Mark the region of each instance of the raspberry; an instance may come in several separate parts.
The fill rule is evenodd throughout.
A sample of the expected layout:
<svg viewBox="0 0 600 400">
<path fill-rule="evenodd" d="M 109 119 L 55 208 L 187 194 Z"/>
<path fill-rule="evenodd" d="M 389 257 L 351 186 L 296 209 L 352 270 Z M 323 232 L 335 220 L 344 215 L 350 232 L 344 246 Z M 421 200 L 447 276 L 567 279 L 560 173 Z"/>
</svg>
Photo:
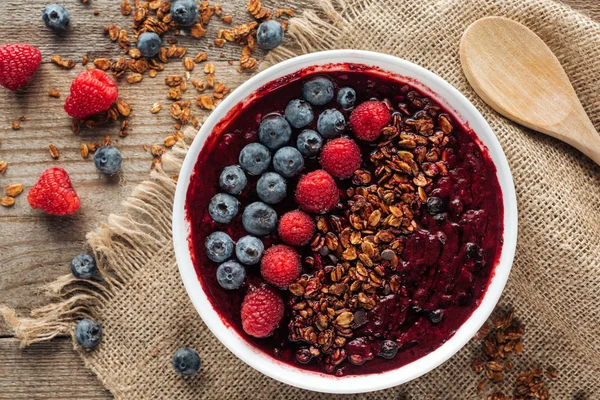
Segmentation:
<svg viewBox="0 0 600 400">
<path fill-rule="evenodd" d="M 349 120 L 353 131 L 356 137 L 362 140 L 368 141 L 372 141 L 380 137 L 381 129 L 389 124 L 391 119 L 389 110 L 387 108 L 382 102 L 376 101 L 367 101 L 356 107 L 351 114 Z"/>
<path fill-rule="evenodd" d="M 277 245 L 268 249 L 264 254 L 261 263 L 261 273 L 265 281 L 281 289 L 285 289 L 299 277 L 301 272 L 301 266 L 300 257 L 294 248 L 284 245 Z"/>
<path fill-rule="evenodd" d="M 299 181 L 296 189 L 295 200 L 302 210 L 312 213 L 324 213 L 329 211 L 335 207 L 339 200 L 339 191 L 333 178 L 330 174 L 323 170 L 316 170 L 304 176 Z"/>
<path fill-rule="evenodd" d="M 12 91 L 14 91 L 25 86 L 30 80 L 40 65 L 42 58 L 41 52 L 35 47 L 25 44 L 7 44 L 0 47 L 0 85 Z"/>
<path fill-rule="evenodd" d="M 83 119 L 100 112 L 108 110 L 112 104 L 117 98 L 118 94 L 118 90 L 114 81 L 106 73 L 101 70 L 87 70 L 80 73 L 73 82 L 70 89 L 70 95 L 67 97 L 64 108 L 67 113 L 73 118 Z"/>
<path fill-rule="evenodd" d="M 287 244 L 294 246 L 305 246 L 311 239 L 315 231 L 315 225 L 311 217 L 302 211 L 296 210 L 297 211 L 292 211 L 285 214 L 281 217 L 278 230 L 281 240 Z"/>
<path fill-rule="evenodd" d="M 360 168 L 361 162 L 361 155 L 359 146 L 352 140 L 348 138 L 337 138 L 329 142 L 323 147 L 320 158 L 320 163 L 323 168 L 332 175 L 340 179 L 350 178 L 356 170 Z"/>
<path fill-rule="evenodd" d="M 43 172 L 38 181 L 31 189 L 28 195 L 28 201 L 32 208 L 37 209 L 41 209 L 48 214 L 60 216 L 73 214 L 80 208 L 80 200 L 72 186 L 69 176 L 63 168 L 54 167 Z"/>
<path fill-rule="evenodd" d="M 277 328 L 283 316 L 284 310 L 284 304 L 279 294 L 273 289 L 267 286 L 262 286 L 257 288 L 253 288 L 246 294 L 241 307 L 241 314 L 242 326 L 245 332 L 250 335 L 258 338 L 267 337 Z"/>
</svg>

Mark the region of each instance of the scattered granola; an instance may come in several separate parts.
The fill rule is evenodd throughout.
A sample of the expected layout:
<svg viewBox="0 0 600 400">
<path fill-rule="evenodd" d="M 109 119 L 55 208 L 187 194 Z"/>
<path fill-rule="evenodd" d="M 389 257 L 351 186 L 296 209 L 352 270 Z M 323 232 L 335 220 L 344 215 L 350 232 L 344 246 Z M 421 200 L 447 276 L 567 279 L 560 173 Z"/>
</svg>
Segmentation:
<svg viewBox="0 0 600 400">
<path fill-rule="evenodd" d="M 0 198 L 0 205 L 1 205 L 5 207 L 10 207 L 14 205 L 15 201 L 15 199 L 11 197 L 8 196 Z"/>
<path fill-rule="evenodd" d="M 6 196 L 13 197 L 13 198 L 18 196 L 19 195 L 23 192 L 23 185 L 21 184 L 12 184 L 14 185 L 9 185 L 6 189 Z"/>
<path fill-rule="evenodd" d="M 60 154 L 59 150 L 55 144 L 50 144 L 48 148 L 50 154 L 53 159 L 55 160 L 59 159 L 60 155 Z"/>
<path fill-rule="evenodd" d="M 55 55 L 50 58 L 52 62 L 61 67 L 67 69 L 71 69 L 75 67 L 75 63 L 72 59 L 68 59 L 64 60 L 59 55 Z"/>
</svg>

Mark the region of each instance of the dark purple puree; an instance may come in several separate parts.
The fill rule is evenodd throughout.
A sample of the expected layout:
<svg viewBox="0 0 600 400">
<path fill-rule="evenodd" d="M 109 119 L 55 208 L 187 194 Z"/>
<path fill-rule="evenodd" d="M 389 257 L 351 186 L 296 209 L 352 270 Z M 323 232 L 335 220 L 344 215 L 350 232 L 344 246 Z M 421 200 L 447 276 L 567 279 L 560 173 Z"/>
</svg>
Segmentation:
<svg viewBox="0 0 600 400">
<path fill-rule="evenodd" d="M 502 195 L 494 166 L 487 151 L 471 130 L 459 124 L 459 120 L 448 110 L 440 109 L 451 116 L 454 126 L 453 139 L 445 146 L 449 175 L 435 177 L 428 195 L 442 198 L 446 211 L 435 219 L 424 204 L 414 215 L 419 229 L 403 238 L 405 246 L 396 271 L 388 271 L 386 278 L 394 274 L 400 277 L 402 290 L 397 294 L 380 293 L 380 304 L 367 313 L 368 321 L 354 332 L 354 347 L 347 350 L 373 359 L 358 367 L 346 360 L 335 369 L 338 375 L 364 374 L 381 372 L 399 367 L 422 357 L 436 349 L 449 339 L 479 305 L 499 259 L 503 241 L 503 210 Z M 255 189 L 256 177 L 250 177 L 246 190 L 238 197 L 241 203 L 239 215 L 228 225 L 213 222 L 206 209 L 212 196 L 219 192 L 218 177 L 225 166 L 237 164 L 239 152 L 248 143 L 257 141 L 257 130 L 263 116 L 276 111 L 282 113 L 290 99 L 301 97 L 302 80 L 316 73 L 310 68 L 270 83 L 253 95 L 248 103 L 237 105 L 211 133 L 198 158 L 186 198 L 187 216 L 191 223 L 189 241 L 198 277 L 210 301 L 225 323 L 233 327 L 244 338 L 269 355 L 300 368 L 323 372 L 323 359 L 319 357 L 306 364 L 297 363 L 295 355 L 297 350 L 307 346 L 301 342 L 292 342 L 288 339 L 289 305 L 279 327 L 270 338 L 257 339 L 244 333 L 240 317 L 241 304 L 249 285 L 263 284 L 259 265 L 247 267 L 248 280 L 241 289 L 232 292 L 222 289 L 216 279 L 217 264 L 209 260 L 205 253 L 204 243 L 207 236 L 217 230 L 227 232 L 235 242 L 246 234 L 241 223 L 242 208 L 258 199 Z M 425 95 L 400 78 L 355 65 L 343 65 L 346 70 L 326 73 L 338 87 L 350 86 L 357 91 L 357 104 L 373 98 L 388 99 L 396 110 L 401 103 L 410 116 L 403 115 L 404 120 L 420 110 L 409 99 L 427 99 Z M 293 198 L 296 180 L 288 182 L 288 198 L 274 207 L 279 216 L 297 208 Z M 391 360 L 376 356 L 384 338 L 398 342 L 398 354 Z M 368 156 L 375 147 L 360 142 L 363 158 L 363 169 L 374 171 Z M 306 160 L 305 172 L 321 168 L 316 160 Z M 274 234 L 263 239 L 266 248 L 281 241 Z M 303 258 L 316 255 L 307 246 L 298 250 Z M 317 116 L 323 109 L 335 106 L 330 104 L 322 108 L 315 106 L 315 121 L 310 128 L 315 129 Z M 342 194 L 350 184 L 350 180 L 337 182 Z M 292 296 L 289 291 L 280 291 L 286 305 Z M 303 273 L 310 275 L 315 272 L 305 265 Z M 300 130 L 294 130 L 293 144 Z M 348 120 L 350 113 L 341 110 Z M 428 104 L 437 105 L 431 98 Z"/>
</svg>

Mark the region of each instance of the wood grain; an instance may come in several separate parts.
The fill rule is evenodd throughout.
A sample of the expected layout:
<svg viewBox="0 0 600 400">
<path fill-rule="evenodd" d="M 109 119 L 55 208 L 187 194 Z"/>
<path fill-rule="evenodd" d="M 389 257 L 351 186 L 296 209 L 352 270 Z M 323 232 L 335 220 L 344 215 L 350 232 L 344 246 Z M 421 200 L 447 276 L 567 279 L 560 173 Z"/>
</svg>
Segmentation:
<svg viewBox="0 0 600 400">
<path fill-rule="evenodd" d="M 146 76 L 141 83 L 134 85 L 119 82 L 121 96 L 133 106 L 130 137 L 118 139 L 118 128 L 115 124 L 74 136 L 69 129 L 69 119 L 61 109 L 72 79 L 82 68 L 79 63 L 73 70 L 65 71 L 49 63 L 50 56 L 56 54 L 79 61 L 86 54 L 92 59 L 100 57 L 117 57 L 121 55 L 119 48 L 102 35 L 102 26 L 114 23 L 128 27 L 132 22 L 118 12 L 119 0 L 90 0 L 90 4 L 84 5 L 77 0 L 65 1 L 70 10 L 73 27 L 65 37 L 58 37 L 44 28 L 39 16 L 47 0 L 2 0 L 2 13 L 12 19 L 0 26 L 0 44 L 12 42 L 28 42 L 39 47 L 44 55 L 43 65 L 26 89 L 16 94 L 0 89 L 0 159 L 10 162 L 6 175 L 0 175 L 0 194 L 9 184 L 22 183 L 27 187 L 12 209 L 0 208 L 0 303 L 7 303 L 22 312 L 45 302 L 37 293 L 38 286 L 68 272 L 68 263 L 74 255 L 86 251 L 85 234 L 106 219 L 109 214 L 117 210 L 120 202 L 148 174 L 151 158 L 142 148 L 143 144 L 159 143 L 169 133 L 174 122 L 165 109 L 155 116 L 149 113 L 150 106 L 156 101 L 168 102 L 165 97 L 164 77 L 170 73 L 183 73 L 181 62 L 171 62 L 165 71 L 152 80 Z M 4 324 L 0 323 L 0 399 L 107 399 L 111 397 L 86 370 L 66 337 L 21 351 Z M 67 169 L 82 200 L 82 209 L 76 216 L 67 218 L 48 217 L 33 211 L 26 204 L 26 192 L 44 169 L 56 165 Z M 82 141 L 100 140 L 104 135 L 112 135 L 125 158 L 123 173 L 118 179 L 106 179 L 96 173 L 91 160 L 82 160 L 77 151 Z M 227 44 L 222 50 L 214 47 L 208 39 L 196 40 L 186 37 L 179 42 L 189 47 L 190 55 L 206 50 L 217 69 L 216 77 L 233 88 L 248 78 L 247 74 L 240 75 L 226 61 L 239 59 L 239 47 Z M 291 8 L 298 12 L 315 8 L 315 0 L 264 0 L 263 4 L 270 8 Z M 224 13 L 234 15 L 234 24 L 248 21 L 244 0 L 223 0 Z M 596 0 L 568 0 L 567 3 L 600 22 L 600 3 Z M 46 150 L 50 143 L 56 144 L 61 152 L 60 160 L 53 161 Z M 27 116 L 20 131 L 13 131 L 9 125 L 21 115 Z M 217 20 L 212 20 L 207 37 L 214 38 L 221 25 Z M 61 99 L 48 98 L 48 89 L 58 89 L 61 93 Z M 186 98 L 194 99 L 193 89 L 187 89 Z M 196 67 L 193 77 L 202 77 L 202 70 Z M 97 17 L 92 14 L 95 9 L 101 11 Z"/>
<path fill-rule="evenodd" d="M 96 377 L 85 369 L 83 362 L 73 349 L 72 341 L 66 338 L 62 338 L 50 343 L 37 344 L 25 349 L 20 349 L 18 343 L 15 339 L 6 339 L 0 340 L 0 400 L 37 399 L 60 399 L 103 400 L 111 398 L 110 393 L 101 386 Z"/>
</svg>

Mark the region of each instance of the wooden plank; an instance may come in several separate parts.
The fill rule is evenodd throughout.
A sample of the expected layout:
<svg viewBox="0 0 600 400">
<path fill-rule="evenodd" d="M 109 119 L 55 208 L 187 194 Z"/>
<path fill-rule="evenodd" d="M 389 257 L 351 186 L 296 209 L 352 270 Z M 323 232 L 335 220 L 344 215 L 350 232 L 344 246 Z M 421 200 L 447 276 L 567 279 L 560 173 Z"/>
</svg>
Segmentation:
<svg viewBox="0 0 600 400">
<path fill-rule="evenodd" d="M 105 390 L 95 376 L 87 371 L 81 359 L 73 349 L 70 339 L 62 338 L 49 343 L 37 344 L 25 349 L 20 349 L 18 343 L 15 339 L 0 339 L 0 400 L 37 399 L 85 399 L 104 400 L 112 398 L 109 392 Z"/>
</svg>

